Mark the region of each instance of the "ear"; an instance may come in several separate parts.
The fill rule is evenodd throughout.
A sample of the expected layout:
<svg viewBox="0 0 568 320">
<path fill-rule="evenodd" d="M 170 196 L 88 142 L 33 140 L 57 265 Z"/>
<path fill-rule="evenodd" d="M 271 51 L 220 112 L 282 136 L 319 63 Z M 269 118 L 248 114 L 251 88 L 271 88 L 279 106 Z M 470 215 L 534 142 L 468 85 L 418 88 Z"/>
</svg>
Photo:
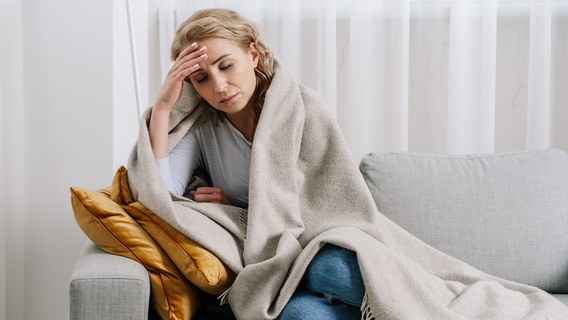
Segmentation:
<svg viewBox="0 0 568 320">
<path fill-rule="evenodd" d="M 255 42 L 251 42 L 249 46 L 249 50 L 252 57 L 252 61 L 254 65 L 255 69 L 258 65 L 259 57 L 260 54 L 257 48 L 257 44 Z"/>
</svg>

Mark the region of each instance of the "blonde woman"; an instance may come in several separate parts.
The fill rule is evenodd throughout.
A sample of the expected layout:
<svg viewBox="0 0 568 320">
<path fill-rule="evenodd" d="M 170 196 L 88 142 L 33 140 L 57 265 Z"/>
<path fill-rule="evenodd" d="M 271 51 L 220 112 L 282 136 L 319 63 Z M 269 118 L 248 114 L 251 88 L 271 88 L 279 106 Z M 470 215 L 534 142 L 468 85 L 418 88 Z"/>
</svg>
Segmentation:
<svg viewBox="0 0 568 320">
<path fill-rule="evenodd" d="M 259 38 L 259 33 L 255 25 L 234 11 L 219 9 L 211 9 L 198 12 L 180 26 L 172 47 L 172 57 L 175 61 L 169 72 L 152 109 L 149 130 L 152 148 L 162 177 L 169 190 L 174 194 L 183 195 L 196 169 L 200 168 L 206 171 L 211 186 L 197 188 L 188 195 L 196 201 L 219 203 L 247 208 L 250 158 L 256 127 L 261 113 L 266 92 L 270 86 L 273 73 L 273 59 L 269 49 Z M 361 317 L 360 308 L 364 293 L 364 287 L 354 253 L 346 249 L 328 245 L 313 259 L 299 288 L 280 316 L 279 319 L 352 319 Z M 168 153 L 168 128 L 171 108 L 179 99 L 184 82 L 191 84 L 213 113 L 202 121 L 182 139 L 172 151 Z"/>
</svg>

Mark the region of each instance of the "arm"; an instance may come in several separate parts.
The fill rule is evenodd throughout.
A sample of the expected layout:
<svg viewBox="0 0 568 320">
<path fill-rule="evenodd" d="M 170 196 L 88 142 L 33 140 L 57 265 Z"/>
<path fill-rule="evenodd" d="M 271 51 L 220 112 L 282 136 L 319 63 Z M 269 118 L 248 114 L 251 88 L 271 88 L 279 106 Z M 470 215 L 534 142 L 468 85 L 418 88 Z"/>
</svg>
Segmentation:
<svg viewBox="0 0 568 320">
<path fill-rule="evenodd" d="M 199 64 L 207 59 L 205 47 L 198 48 L 197 44 L 193 43 L 182 51 L 170 69 L 153 106 L 149 124 L 149 135 L 153 153 L 158 165 L 161 176 L 170 192 L 179 195 L 183 194 L 195 167 L 195 161 L 185 161 L 197 154 L 188 151 L 197 145 L 194 141 L 184 139 L 189 145 L 181 143 L 172 150 L 172 154 L 168 155 L 168 144 L 169 118 L 172 106 L 178 101 L 182 91 L 184 79 L 199 68 Z M 220 188 L 199 188 L 192 196 L 197 202 L 213 202 L 230 204 Z"/>
<path fill-rule="evenodd" d="M 150 141 L 155 159 L 162 159 L 168 157 L 168 137 L 169 117 L 171 109 L 180 97 L 182 91 L 184 79 L 199 68 L 198 64 L 206 60 L 206 50 L 203 46 L 200 50 L 195 42 L 182 51 L 170 69 L 163 84 L 152 108 L 152 112 L 149 124 L 149 131 Z"/>
<path fill-rule="evenodd" d="M 188 184 L 192 177 L 194 170 L 199 166 L 203 166 L 201 159 L 201 151 L 194 129 L 185 136 L 180 141 L 169 154 L 164 158 L 158 158 L 156 161 L 160 175 L 164 183 L 170 192 L 179 196 L 183 195 Z"/>
<path fill-rule="evenodd" d="M 197 143 L 195 144 L 188 143 L 193 135 L 189 134 L 172 151 L 169 157 L 157 159 L 157 163 L 158 169 L 164 183 L 170 192 L 179 196 L 183 195 L 192 176 L 193 172 L 197 166 L 203 165 L 199 158 L 200 151 Z M 197 202 L 210 202 L 231 205 L 230 201 L 226 198 L 222 189 L 214 187 L 200 187 L 195 190 L 190 192 L 190 197 Z M 191 145 L 196 148 L 190 148 Z"/>
<path fill-rule="evenodd" d="M 199 167 L 215 170 L 220 170 L 216 167 L 210 168 L 204 163 L 203 151 L 201 146 L 200 139 L 204 139 L 202 136 L 201 125 L 197 125 L 197 127 L 187 133 L 173 149 L 166 158 L 157 159 L 158 168 L 162 179 L 170 192 L 177 195 L 183 195 L 188 185 L 194 174 L 195 169 Z M 190 193 L 189 197 L 198 202 L 211 202 L 216 203 L 231 204 L 220 187 L 200 187 Z M 214 139 L 213 137 L 208 137 L 207 140 Z"/>
</svg>

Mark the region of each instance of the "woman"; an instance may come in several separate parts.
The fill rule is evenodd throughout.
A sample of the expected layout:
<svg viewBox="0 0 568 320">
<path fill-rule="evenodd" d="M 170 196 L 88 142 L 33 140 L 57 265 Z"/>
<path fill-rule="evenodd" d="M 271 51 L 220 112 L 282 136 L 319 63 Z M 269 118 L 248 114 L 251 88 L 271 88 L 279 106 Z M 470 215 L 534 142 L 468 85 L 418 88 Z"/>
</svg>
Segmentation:
<svg viewBox="0 0 568 320">
<path fill-rule="evenodd" d="M 273 72 L 271 54 L 268 48 L 259 38 L 259 33 L 255 26 L 234 11 L 214 9 L 197 12 L 180 27 L 172 48 L 174 63 L 169 72 L 152 109 L 149 128 L 152 149 L 164 182 L 171 192 L 180 196 L 184 194 L 195 170 L 200 167 L 205 169 L 212 187 L 199 187 L 189 195 L 197 202 L 209 202 L 248 207 L 248 190 L 250 158 L 255 131 L 262 110 L 265 94 L 269 87 Z M 280 319 L 357 319 L 361 317 L 360 308 L 364 293 L 364 286 L 358 269 L 356 257 L 350 250 L 328 245 L 319 253 L 309 267 L 301 287 L 284 310 Z M 182 139 L 172 151 L 168 153 L 168 127 L 171 108 L 179 99 L 184 81 L 190 83 L 214 113 L 202 121 Z"/>
<path fill-rule="evenodd" d="M 568 309 L 555 299 L 539 289 L 489 276 L 432 248 L 403 230 L 379 212 L 335 121 L 327 111 L 321 97 L 292 78 L 259 38 L 258 30 L 252 23 L 233 11 L 218 9 L 198 11 L 179 27 L 172 48 L 173 65 L 152 108 L 146 111 L 140 126 L 139 138 L 128 162 L 128 178 L 133 197 L 173 226 L 220 257 L 224 263 L 238 274 L 231 288 L 223 295 L 238 319 L 482 319 L 568 319 Z M 208 185 L 195 188 L 199 183 L 203 171 Z"/>
</svg>

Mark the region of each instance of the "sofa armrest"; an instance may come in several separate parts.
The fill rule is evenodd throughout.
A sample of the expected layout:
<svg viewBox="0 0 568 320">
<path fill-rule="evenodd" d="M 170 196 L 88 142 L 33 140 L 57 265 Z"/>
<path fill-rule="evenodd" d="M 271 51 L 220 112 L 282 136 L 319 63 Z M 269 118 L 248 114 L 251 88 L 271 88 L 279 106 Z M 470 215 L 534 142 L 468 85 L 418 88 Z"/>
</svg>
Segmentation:
<svg viewBox="0 0 568 320">
<path fill-rule="evenodd" d="M 121 256 L 107 253 L 101 250 L 91 241 L 87 241 L 78 260 L 70 281 L 70 319 L 88 320 L 93 319 L 148 319 L 149 309 L 150 287 L 148 272 L 142 265 L 135 261 Z"/>
</svg>

